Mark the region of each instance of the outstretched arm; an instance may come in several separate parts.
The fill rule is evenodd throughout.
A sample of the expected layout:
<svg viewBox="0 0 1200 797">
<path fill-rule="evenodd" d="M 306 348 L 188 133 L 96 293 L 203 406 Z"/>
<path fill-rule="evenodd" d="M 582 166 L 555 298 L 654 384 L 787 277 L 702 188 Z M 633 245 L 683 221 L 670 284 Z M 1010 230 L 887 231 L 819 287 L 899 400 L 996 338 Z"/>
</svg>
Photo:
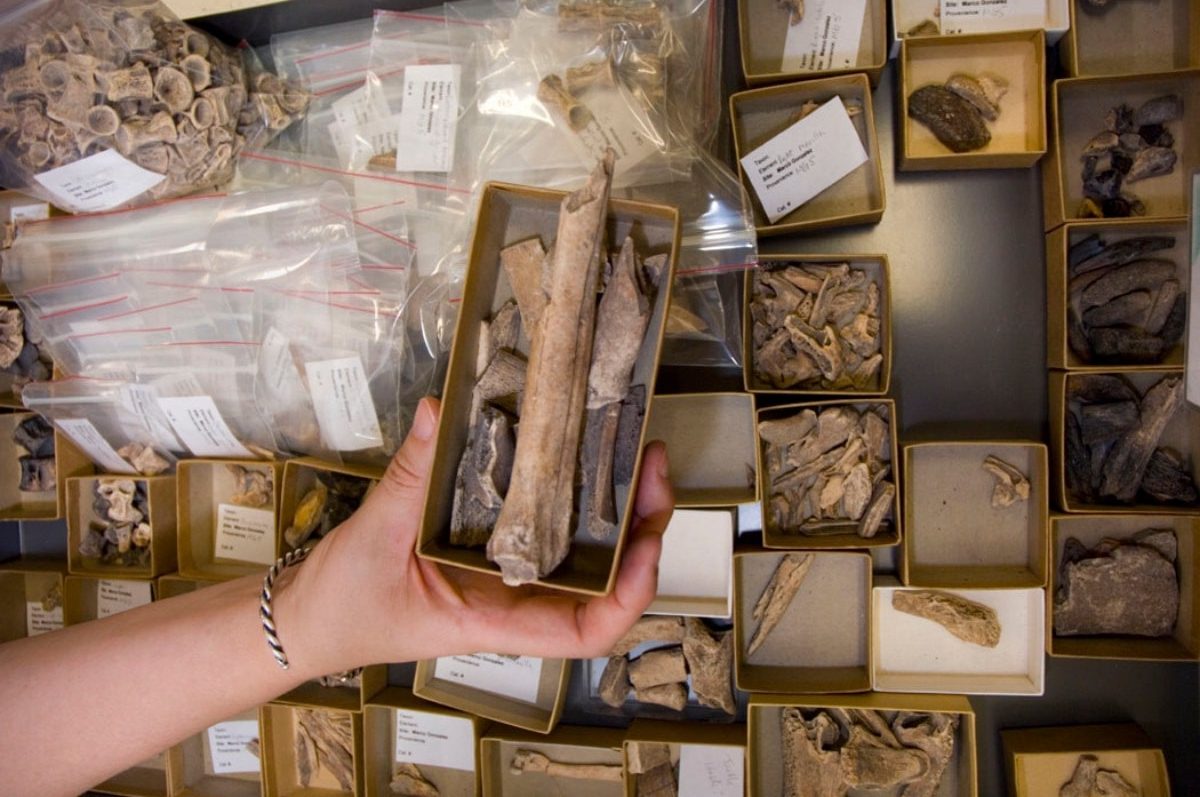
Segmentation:
<svg viewBox="0 0 1200 797">
<path fill-rule="evenodd" d="M 664 448 L 655 444 L 647 449 L 636 501 L 637 520 L 613 594 L 588 601 L 531 588 L 508 589 L 496 577 L 442 569 L 415 557 L 414 546 L 434 444 L 438 402 L 426 398 L 418 410 L 413 429 L 382 480 L 357 513 L 322 541 L 302 566 L 285 571 L 277 583 L 274 603 L 276 624 L 291 666 L 279 669 L 266 646 L 258 616 L 259 576 L 239 579 L 50 634 L 0 645 L 0 751 L 0 794 L 75 795 L 208 727 L 275 697 L 307 680 L 369 664 L 479 652 L 574 658 L 602 656 L 644 611 L 655 595 L 661 540 L 673 503 Z"/>
</svg>

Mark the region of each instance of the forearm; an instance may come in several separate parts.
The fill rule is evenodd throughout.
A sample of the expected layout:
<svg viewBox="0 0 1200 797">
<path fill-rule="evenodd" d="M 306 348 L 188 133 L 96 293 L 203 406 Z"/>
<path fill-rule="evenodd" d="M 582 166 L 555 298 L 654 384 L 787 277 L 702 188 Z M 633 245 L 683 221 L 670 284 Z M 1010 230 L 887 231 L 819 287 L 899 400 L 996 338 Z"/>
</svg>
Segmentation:
<svg viewBox="0 0 1200 797">
<path fill-rule="evenodd" d="M 319 673 L 307 671 L 317 663 L 306 651 L 297 650 L 290 669 L 284 672 L 270 655 L 257 614 L 261 578 L 248 577 L 60 631 L 0 646 L 0 702 L 5 717 L 0 724 L 0 794 L 76 794 L 148 758 L 208 726 L 274 698 Z M 276 598 L 276 616 L 282 640 L 291 654 L 287 631 L 289 615 L 294 617 L 285 582 Z"/>
</svg>

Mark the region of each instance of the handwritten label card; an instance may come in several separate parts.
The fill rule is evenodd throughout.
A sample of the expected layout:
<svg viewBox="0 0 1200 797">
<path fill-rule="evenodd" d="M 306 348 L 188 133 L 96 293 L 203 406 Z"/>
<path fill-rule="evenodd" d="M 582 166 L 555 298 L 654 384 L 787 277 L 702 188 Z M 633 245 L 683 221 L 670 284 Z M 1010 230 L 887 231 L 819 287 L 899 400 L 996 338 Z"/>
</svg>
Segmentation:
<svg viewBox="0 0 1200 797">
<path fill-rule="evenodd" d="M 27 605 L 27 621 L 26 625 L 27 635 L 31 637 L 63 628 L 63 610 L 61 605 L 49 611 L 45 610 L 41 601 L 29 601 Z"/>
<path fill-rule="evenodd" d="M 150 603 L 152 598 L 151 582 L 124 580 L 100 580 L 97 589 L 97 618 L 103 618 Z"/>
<path fill-rule="evenodd" d="M 435 677 L 524 702 L 536 704 L 542 664 L 541 658 L 523 657 L 510 657 L 491 654 L 473 654 L 438 658 L 435 667 Z"/>
<path fill-rule="evenodd" d="M 475 771 L 475 737 L 474 726 L 469 719 L 425 712 L 396 709 L 395 761 L 422 766 L 441 767 L 471 772 Z"/>
<path fill-rule="evenodd" d="M 253 720 L 240 720 L 220 723 L 207 729 L 207 741 L 214 774 L 260 773 L 260 759 L 246 748 L 249 743 L 259 738 L 259 729 L 258 722 Z"/>
<path fill-rule="evenodd" d="M 222 503 L 218 505 L 215 553 L 216 557 L 255 563 L 270 566 L 275 560 L 275 513 L 270 510 L 257 509 Z"/>
<path fill-rule="evenodd" d="M 794 25 L 788 25 L 781 68 L 784 72 L 803 71 L 821 71 L 853 68 L 857 63 L 866 10 L 866 0 L 807 0 L 803 20 Z"/>
<path fill-rule="evenodd" d="M 135 198 L 164 180 L 166 176 L 145 169 L 120 155 L 116 150 L 109 149 L 56 168 L 34 175 L 34 179 L 48 192 L 58 206 L 75 213 L 103 211 L 117 207 Z"/>
<path fill-rule="evenodd" d="M 680 747 L 679 797 L 741 797 L 744 793 L 744 770 L 745 748 L 734 746 L 695 745 L 685 744 Z"/>
<path fill-rule="evenodd" d="M 462 67 L 452 64 L 410 65 L 405 69 L 403 103 L 397 120 L 396 170 L 404 172 L 449 172 L 453 167 L 459 106 L 459 86 Z"/>
<path fill-rule="evenodd" d="M 382 445 L 383 439 L 367 378 L 360 357 L 351 357 L 304 363 L 314 409 L 325 444 L 335 451 L 359 451 Z"/>
<path fill-rule="evenodd" d="M 1045 28 L 1047 20 L 1046 0 L 941 0 L 941 33 L 946 34 L 978 33 Z"/>
<path fill-rule="evenodd" d="M 834 97 L 815 111 L 786 129 L 741 159 L 741 163 L 770 221 L 774 223 L 822 192 L 868 161 L 868 155 L 840 97 Z"/>
<path fill-rule="evenodd" d="M 160 397 L 157 402 L 177 435 L 194 455 L 200 457 L 212 457 L 253 458 L 252 454 L 239 441 L 222 416 L 211 396 L 185 396 L 181 397 Z"/>
</svg>

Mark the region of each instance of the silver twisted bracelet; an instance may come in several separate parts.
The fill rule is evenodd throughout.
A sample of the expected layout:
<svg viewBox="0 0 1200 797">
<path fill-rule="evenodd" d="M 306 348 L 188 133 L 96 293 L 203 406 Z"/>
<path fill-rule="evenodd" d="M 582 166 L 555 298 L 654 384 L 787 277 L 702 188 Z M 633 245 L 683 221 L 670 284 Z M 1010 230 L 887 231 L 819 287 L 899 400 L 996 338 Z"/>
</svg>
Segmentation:
<svg viewBox="0 0 1200 797">
<path fill-rule="evenodd" d="M 277 560 L 270 568 L 264 580 L 260 598 L 260 617 L 268 645 L 276 661 L 282 669 L 287 670 L 289 666 L 287 656 L 279 639 L 273 618 L 272 597 L 272 589 L 276 579 L 282 571 L 291 566 L 301 563 L 308 555 L 310 548 L 303 548 L 289 552 Z"/>
</svg>

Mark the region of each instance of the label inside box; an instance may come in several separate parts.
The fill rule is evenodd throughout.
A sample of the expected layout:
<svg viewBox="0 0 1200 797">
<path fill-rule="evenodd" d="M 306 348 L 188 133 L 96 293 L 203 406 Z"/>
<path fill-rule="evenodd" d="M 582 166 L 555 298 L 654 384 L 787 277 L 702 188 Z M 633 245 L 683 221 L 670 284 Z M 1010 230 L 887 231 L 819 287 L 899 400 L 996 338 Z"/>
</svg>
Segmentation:
<svg viewBox="0 0 1200 797">
<path fill-rule="evenodd" d="M 692 745 L 686 744 L 681 746 L 680 752 L 678 797 L 741 797 L 744 793 L 744 766 L 745 748 L 736 746 Z"/>
<path fill-rule="evenodd" d="M 275 513 L 270 510 L 257 509 L 222 503 L 218 505 L 217 523 L 214 555 L 219 558 L 249 562 L 270 566 L 275 560 Z"/>
<path fill-rule="evenodd" d="M 1045 28 L 1047 22 L 1046 0 L 942 0 L 940 16 L 942 34 L 982 33 Z"/>
<path fill-rule="evenodd" d="M 527 657 L 511 657 L 492 654 L 470 654 L 436 659 L 435 674 L 437 678 L 531 704 L 536 703 L 543 661 L 539 658 Z"/>
<path fill-rule="evenodd" d="M 397 709 L 395 714 L 396 730 L 394 760 L 401 763 L 409 763 L 420 766 L 441 767 L 471 772 L 475 771 L 475 735 L 473 723 L 468 718 Z"/>
<path fill-rule="evenodd" d="M 26 623 L 27 635 L 31 637 L 63 628 L 63 610 L 61 605 L 49 611 L 44 610 L 41 601 L 31 601 L 27 603 Z"/>
<path fill-rule="evenodd" d="M 9 208 L 9 220 L 12 222 L 45 220 L 49 218 L 49 204 L 44 202 L 30 204 L 16 205 Z"/>
<path fill-rule="evenodd" d="M 459 106 L 459 87 L 461 68 L 458 64 L 410 65 L 405 70 L 402 109 L 396 121 L 397 146 L 396 150 L 396 171 L 448 173 L 453 167 Z"/>
<path fill-rule="evenodd" d="M 840 97 L 836 96 L 815 111 L 786 129 L 741 159 L 741 163 L 770 222 L 774 223 L 801 206 L 867 162 L 868 155 Z"/>
<path fill-rule="evenodd" d="M 103 618 L 150 603 L 152 596 L 150 582 L 123 580 L 99 580 L 97 590 L 97 618 Z"/>
<path fill-rule="evenodd" d="M 857 64 L 866 10 L 866 0 L 806 0 L 804 17 L 798 24 L 788 24 L 781 70 L 786 72 L 828 71 L 853 68 Z"/>
<path fill-rule="evenodd" d="M 240 720 L 220 723 L 207 729 L 207 740 L 213 774 L 260 773 L 260 759 L 246 748 L 249 743 L 258 740 L 259 736 L 258 722 L 253 720 Z"/>
</svg>

